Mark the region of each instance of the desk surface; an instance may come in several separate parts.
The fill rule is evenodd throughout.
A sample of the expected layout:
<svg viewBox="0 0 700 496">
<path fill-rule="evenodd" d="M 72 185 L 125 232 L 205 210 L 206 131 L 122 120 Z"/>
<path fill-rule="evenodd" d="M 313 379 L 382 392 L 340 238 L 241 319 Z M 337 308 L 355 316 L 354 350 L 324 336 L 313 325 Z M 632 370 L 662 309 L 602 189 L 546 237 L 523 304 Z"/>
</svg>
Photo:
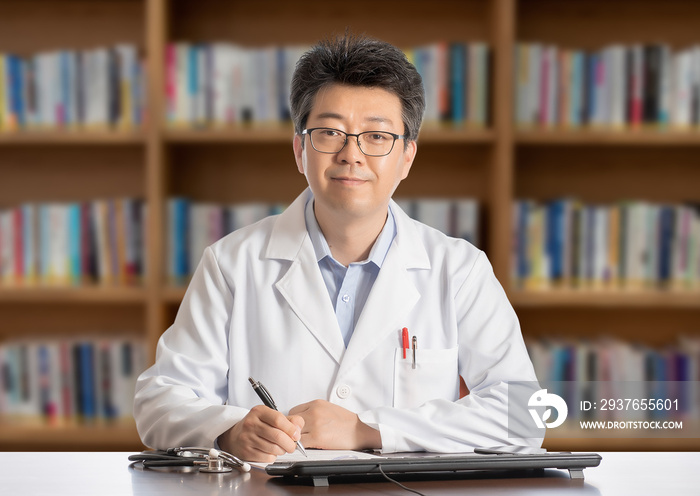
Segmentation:
<svg viewBox="0 0 700 496">
<path fill-rule="evenodd" d="M 201 495 L 234 493 L 245 496 L 312 494 L 353 495 L 359 494 L 404 495 L 411 494 L 387 482 L 357 482 L 332 485 L 326 488 L 284 483 L 255 469 L 250 473 L 213 474 L 146 471 L 131 467 L 127 459 L 128 453 L 16 453 L 0 452 L 0 494 L 69 496 L 91 495 Z M 401 479 L 407 486 L 430 495 L 488 494 L 492 496 L 505 495 L 545 495 L 549 494 L 586 496 L 593 495 L 637 496 L 667 494 L 676 496 L 697 495 L 699 483 L 696 479 L 700 465 L 700 453 L 603 452 L 600 466 L 584 470 L 585 482 L 569 480 L 568 471 L 548 470 L 543 477 L 531 477 L 515 474 L 499 479 L 462 476 L 458 479 L 438 480 Z"/>
</svg>

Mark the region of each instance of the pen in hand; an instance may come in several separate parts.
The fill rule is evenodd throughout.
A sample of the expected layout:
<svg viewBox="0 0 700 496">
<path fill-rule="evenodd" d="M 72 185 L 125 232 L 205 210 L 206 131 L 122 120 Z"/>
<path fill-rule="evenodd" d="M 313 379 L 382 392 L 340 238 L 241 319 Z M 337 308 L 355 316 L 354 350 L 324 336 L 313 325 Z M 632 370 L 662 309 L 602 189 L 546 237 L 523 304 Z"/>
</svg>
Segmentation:
<svg viewBox="0 0 700 496">
<path fill-rule="evenodd" d="M 264 405 L 272 409 L 277 410 L 276 404 L 267 390 L 263 384 L 255 380 L 251 377 L 249 377 L 249 381 L 254 390 L 261 400 Z M 308 456 L 300 441 L 296 441 L 297 448 L 304 456 Z"/>
</svg>

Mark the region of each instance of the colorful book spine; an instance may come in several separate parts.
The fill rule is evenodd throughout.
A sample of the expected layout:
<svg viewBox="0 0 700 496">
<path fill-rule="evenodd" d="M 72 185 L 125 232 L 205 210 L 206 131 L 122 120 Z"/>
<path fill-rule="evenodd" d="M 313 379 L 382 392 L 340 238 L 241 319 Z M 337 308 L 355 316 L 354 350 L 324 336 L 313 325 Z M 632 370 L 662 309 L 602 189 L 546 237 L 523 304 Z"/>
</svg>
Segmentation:
<svg viewBox="0 0 700 496">
<path fill-rule="evenodd" d="M 82 272 L 82 255 L 81 251 L 82 247 L 81 238 L 82 240 L 81 227 L 81 211 L 79 203 L 73 203 L 68 206 L 69 225 L 68 241 L 70 282 L 75 285 L 83 283 Z"/>
</svg>

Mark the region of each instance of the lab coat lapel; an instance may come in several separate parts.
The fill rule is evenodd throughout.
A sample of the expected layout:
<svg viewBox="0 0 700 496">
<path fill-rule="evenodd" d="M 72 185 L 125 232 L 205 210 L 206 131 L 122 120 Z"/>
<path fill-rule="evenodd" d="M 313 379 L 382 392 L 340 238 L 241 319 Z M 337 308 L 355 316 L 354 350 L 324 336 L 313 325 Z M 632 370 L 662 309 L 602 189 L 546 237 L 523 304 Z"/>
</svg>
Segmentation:
<svg viewBox="0 0 700 496">
<path fill-rule="evenodd" d="M 335 360 L 340 363 L 345 349 L 340 329 L 330 301 L 329 295 L 324 283 L 314 255 L 313 248 L 309 247 L 308 249 L 303 249 L 284 276 L 275 285 L 295 313 L 308 329 Z M 311 244 L 307 236 L 306 243 Z"/>
<path fill-rule="evenodd" d="M 400 345 L 400 328 L 411 325 L 407 320 L 410 312 L 420 298 L 420 292 L 409 276 L 408 270 L 430 269 L 430 265 L 428 257 L 419 235 L 416 231 L 411 219 L 392 201 L 391 206 L 397 225 L 397 234 L 383 263 L 349 343 L 338 374 L 339 378 L 348 373 L 390 333 L 396 333 L 396 344 Z"/>
<path fill-rule="evenodd" d="M 303 210 L 309 193 L 308 188 L 285 212 L 281 214 L 276 222 L 265 254 L 266 258 L 284 259 L 292 261 L 291 265 L 275 286 L 297 316 L 318 341 L 337 362 L 341 362 L 345 349 L 338 323 L 324 282 L 320 272 L 311 241 L 306 230 Z"/>
</svg>

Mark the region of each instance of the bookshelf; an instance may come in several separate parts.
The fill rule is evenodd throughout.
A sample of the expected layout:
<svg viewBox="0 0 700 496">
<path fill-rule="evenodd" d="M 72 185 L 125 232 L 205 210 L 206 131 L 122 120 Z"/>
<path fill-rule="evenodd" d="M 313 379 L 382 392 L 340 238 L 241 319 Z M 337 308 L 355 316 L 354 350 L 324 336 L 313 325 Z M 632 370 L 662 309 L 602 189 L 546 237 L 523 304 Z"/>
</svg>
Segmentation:
<svg viewBox="0 0 700 496">
<path fill-rule="evenodd" d="M 700 170 L 696 162 L 700 133 L 644 129 L 636 131 L 521 129 L 514 125 L 514 49 L 516 42 L 543 42 L 590 50 L 609 44 L 662 41 L 679 48 L 699 42 L 696 29 L 700 16 L 700 4 L 678 0 L 616 0 L 608 2 L 593 0 L 453 0 L 386 2 L 357 1 L 352 7 L 295 5 L 283 1 L 257 2 L 202 0 L 0 0 L 0 51 L 23 55 L 56 48 L 84 49 L 124 42 L 136 44 L 147 61 L 147 118 L 144 127 L 129 131 L 47 131 L 0 133 L 0 205 L 126 196 L 145 198 L 149 211 L 147 262 L 150 270 L 138 287 L 0 287 L 0 341 L 21 335 L 44 337 L 120 332 L 146 339 L 151 358 L 158 337 L 173 319 L 185 289 L 167 282 L 163 263 L 166 247 L 166 199 L 178 195 L 209 202 L 257 201 L 290 202 L 306 184 L 296 171 L 291 151 L 292 127 L 286 124 L 260 124 L 212 130 L 173 128 L 163 122 L 166 43 L 178 41 L 226 41 L 248 46 L 307 44 L 347 26 L 407 48 L 440 41 L 485 42 L 491 47 L 489 125 L 483 129 L 426 123 L 419 138 L 419 152 L 410 176 L 401 185 L 396 196 L 469 196 L 481 202 L 482 244 L 517 311 L 526 339 L 553 336 L 576 338 L 605 334 L 654 346 L 665 346 L 681 333 L 700 332 L 700 293 L 681 291 L 518 290 L 510 281 L 512 206 L 517 198 L 548 199 L 572 194 L 588 202 L 612 202 L 629 197 L 665 202 L 700 201 Z M 0 427 L 0 449 L 54 449 L 139 450 L 141 446 L 132 423 L 117 425 L 49 427 L 38 424 L 16 426 L 3 423 Z M 699 440 L 555 440 L 547 448 L 575 450 L 700 450 Z"/>
</svg>

